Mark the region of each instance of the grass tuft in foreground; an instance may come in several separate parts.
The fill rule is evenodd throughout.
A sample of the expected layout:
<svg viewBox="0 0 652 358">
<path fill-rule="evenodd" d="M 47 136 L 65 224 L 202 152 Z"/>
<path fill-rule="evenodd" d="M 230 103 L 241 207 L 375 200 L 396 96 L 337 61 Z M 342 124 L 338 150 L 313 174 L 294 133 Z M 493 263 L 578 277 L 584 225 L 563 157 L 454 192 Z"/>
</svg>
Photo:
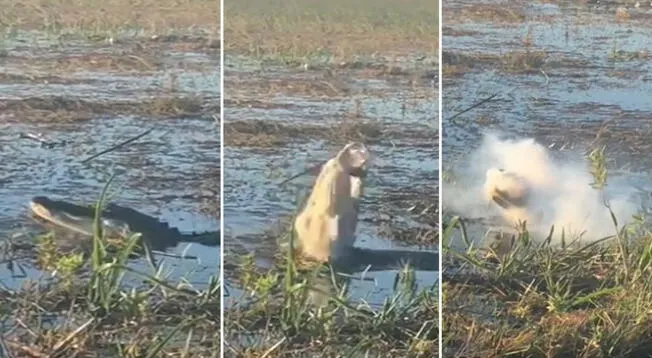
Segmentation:
<svg viewBox="0 0 652 358">
<path fill-rule="evenodd" d="M 443 293 L 443 337 L 444 357 L 476 357 L 499 356 L 534 357 L 569 356 L 580 357 L 634 357 L 647 355 L 652 349 L 652 232 L 643 218 L 637 216 L 628 224 L 620 225 L 607 203 L 614 224 L 614 235 L 602 238 L 575 238 L 556 232 L 554 226 L 544 241 L 535 241 L 523 223 L 513 234 L 500 237 L 497 244 L 485 249 L 474 247 L 467 235 L 463 218 L 451 217 L 444 225 L 442 239 L 444 250 Z M 590 169 L 595 179 L 594 187 L 603 188 L 606 184 L 607 173 L 603 148 L 592 151 L 588 156 Z M 453 238 L 461 238 L 464 248 L 452 242 Z M 553 242 L 553 237 L 558 240 L 558 245 Z"/>
<path fill-rule="evenodd" d="M 331 266 L 311 265 L 294 256 L 292 235 L 288 234 L 289 244 L 276 267 L 266 270 L 257 269 L 252 255 L 242 257 L 236 272 L 240 298 L 225 310 L 225 353 L 244 357 L 277 356 L 297 357 L 302 356 L 362 356 L 393 357 L 397 356 L 430 357 L 437 354 L 438 325 L 437 286 L 419 291 L 416 284 L 414 272 L 407 266 L 397 272 L 393 292 L 380 306 L 347 298 L 348 286 L 352 276 L 337 272 Z"/>
</svg>

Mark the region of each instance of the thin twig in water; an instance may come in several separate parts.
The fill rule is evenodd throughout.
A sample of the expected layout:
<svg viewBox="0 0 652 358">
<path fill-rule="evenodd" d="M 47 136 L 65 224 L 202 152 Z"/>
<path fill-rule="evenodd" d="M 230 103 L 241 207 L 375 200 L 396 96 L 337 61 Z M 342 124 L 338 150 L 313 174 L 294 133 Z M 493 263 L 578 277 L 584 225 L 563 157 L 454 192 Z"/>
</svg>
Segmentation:
<svg viewBox="0 0 652 358">
<path fill-rule="evenodd" d="M 490 101 L 500 94 L 501 93 L 495 93 L 490 96 L 480 101 L 461 111 L 448 118 L 449 122 L 461 115 L 486 103 Z"/>
<path fill-rule="evenodd" d="M 152 253 L 154 253 L 158 255 L 163 256 L 174 258 L 183 259 L 195 260 L 199 258 L 197 256 L 189 255 L 180 255 L 171 253 L 163 252 L 165 251 L 152 250 Z"/>
<path fill-rule="evenodd" d="M 549 78 L 545 71 L 542 69 L 540 69 L 540 71 L 544 76 L 546 81 L 544 85 L 547 86 L 549 83 Z"/>
<path fill-rule="evenodd" d="M 48 148 L 53 148 L 57 146 L 62 146 L 66 144 L 66 141 L 56 142 L 51 142 L 47 140 L 39 133 L 40 134 L 26 133 L 22 132 L 19 134 L 19 138 L 24 139 L 28 139 L 39 142 L 41 145 L 41 147 Z"/>
<path fill-rule="evenodd" d="M 108 153 L 117 149 L 121 147 L 139 139 L 150 133 L 155 128 L 151 128 L 133 138 L 132 138 L 118 144 L 112 147 L 98 153 L 82 161 L 81 163 L 84 164 L 104 154 Z"/>
<path fill-rule="evenodd" d="M 313 171 L 323 166 L 327 161 L 328 160 L 325 160 L 314 166 L 310 167 L 307 169 L 283 181 L 278 186 L 282 186 L 288 182 L 289 182 L 297 178 Z"/>
<path fill-rule="evenodd" d="M 149 63 L 142 58 L 134 55 L 129 55 L 128 57 L 137 61 L 144 65 L 146 67 L 151 71 L 154 70 L 154 67 Z"/>
</svg>

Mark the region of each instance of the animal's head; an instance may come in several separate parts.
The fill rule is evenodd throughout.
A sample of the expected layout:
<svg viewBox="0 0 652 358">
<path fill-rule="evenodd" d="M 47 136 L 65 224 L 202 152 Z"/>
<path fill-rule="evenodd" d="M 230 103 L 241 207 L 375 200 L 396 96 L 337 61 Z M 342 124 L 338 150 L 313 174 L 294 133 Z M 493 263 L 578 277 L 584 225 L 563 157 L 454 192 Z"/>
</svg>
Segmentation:
<svg viewBox="0 0 652 358">
<path fill-rule="evenodd" d="M 495 202 L 500 206 L 506 209 L 512 207 L 524 207 L 529 195 L 529 187 L 522 177 L 515 173 L 511 172 L 507 172 L 502 169 L 491 168 L 486 171 L 486 180 L 484 186 L 484 195 L 486 200 Z"/>
<path fill-rule="evenodd" d="M 357 142 L 353 142 L 348 144 L 338 153 L 337 157 L 340 163 L 345 170 L 352 172 L 363 168 L 369 159 L 369 152 L 365 145 L 361 143 Z"/>
<path fill-rule="evenodd" d="M 52 215 L 49 209 L 53 201 L 48 198 L 43 196 L 37 196 L 32 198 L 30 202 L 30 208 L 33 214 L 37 215 L 38 217 L 45 218 L 50 218 Z"/>
</svg>

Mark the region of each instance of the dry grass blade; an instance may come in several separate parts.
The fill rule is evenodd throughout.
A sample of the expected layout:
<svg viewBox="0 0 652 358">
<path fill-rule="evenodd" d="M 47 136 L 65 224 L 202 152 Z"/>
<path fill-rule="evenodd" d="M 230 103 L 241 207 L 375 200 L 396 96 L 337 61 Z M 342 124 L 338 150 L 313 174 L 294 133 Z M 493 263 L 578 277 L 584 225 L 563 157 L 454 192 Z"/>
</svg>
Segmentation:
<svg viewBox="0 0 652 358">
<path fill-rule="evenodd" d="M 52 350 L 52 352 L 49 356 L 53 358 L 59 357 L 64 354 L 67 347 L 72 341 L 75 337 L 79 335 L 85 330 L 93 323 L 95 322 L 95 318 L 91 318 L 72 332 L 62 340 L 55 344 Z"/>
<path fill-rule="evenodd" d="M 42 353 L 36 349 L 26 345 L 10 340 L 6 340 L 6 344 L 16 350 L 22 352 L 21 356 L 26 355 L 33 358 L 45 358 L 50 357 L 46 354 Z"/>
<path fill-rule="evenodd" d="M 276 343 L 265 352 L 264 353 L 261 357 L 261 358 L 265 358 L 271 355 L 274 350 L 275 350 L 282 344 L 286 341 L 286 337 L 284 337 Z"/>
</svg>

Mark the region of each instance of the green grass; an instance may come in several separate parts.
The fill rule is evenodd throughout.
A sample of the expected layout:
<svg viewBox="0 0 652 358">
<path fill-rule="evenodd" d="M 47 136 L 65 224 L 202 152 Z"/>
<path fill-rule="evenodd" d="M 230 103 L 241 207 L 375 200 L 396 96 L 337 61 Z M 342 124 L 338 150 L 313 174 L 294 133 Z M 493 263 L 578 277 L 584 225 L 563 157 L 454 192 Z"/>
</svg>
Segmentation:
<svg viewBox="0 0 652 358">
<path fill-rule="evenodd" d="M 235 2 L 225 2 L 225 54 L 241 54 L 285 60 L 291 62 L 312 59 L 323 59 L 331 61 L 347 61 L 358 56 L 372 55 L 376 53 L 384 55 L 399 54 L 413 54 L 417 52 L 434 56 L 438 47 L 438 2 L 423 0 L 407 1 L 371 0 L 352 2 L 337 0 L 333 3 L 314 0 L 284 0 L 272 2 L 257 0 L 247 0 Z"/>
<path fill-rule="evenodd" d="M 164 35 L 175 33 L 192 33 L 202 30 L 215 36 L 219 35 L 219 1 L 211 0 L 142 0 L 138 1 L 122 0 L 99 1 L 95 0 L 56 0 L 52 1 L 22 0 L 14 1 L 0 0 L 0 29 L 10 33 L 16 30 L 38 30 L 53 34 L 68 35 L 83 35 L 93 38 L 119 37 L 121 33 L 131 33 L 141 36 Z"/>
<path fill-rule="evenodd" d="M 486 248 L 475 247 L 468 236 L 464 219 L 458 216 L 446 218 L 442 238 L 443 252 L 443 339 L 444 355 L 448 357 L 475 357 L 498 356 L 533 357 L 568 356 L 585 357 L 629 357 L 644 356 L 652 350 L 652 283 L 652 232 L 644 217 L 636 216 L 625 225 L 620 224 L 607 203 L 605 209 L 611 211 L 613 234 L 603 238 L 582 238 L 570 237 L 552 227 L 548 237 L 538 240 L 531 236 L 524 224 L 507 237 L 506 243 Z M 594 177 L 593 187 L 600 190 L 606 185 L 607 173 L 604 148 L 597 148 L 587 155 L 590 170 Z M 553 237 L 561 243 L 553 244 Z"/>
<path fill-rule="evenodd" d="M 294 258 L 293 236 L 288 233 L 289 244 L 274 268 L 263 270 L 256 267 L 252 255 L 241 257 L 234 282 L 243 293 L 225 312 L 225 353 L 245 357 L 274 356 L 335 356 L 362 357 L 366 354 L 378 357 L 408 356 L 413 357 L 430 357 L 437 352 L 438 324 L 438 290 L 436 286 L 419 290 L 416 284 L 414 272 L 407 266 L 397 272 L 393 293 L 386 298 L 380 307 L 374 307 L 364 302 L 351 299 L 347 296 L 351 277 L 338 273 L 329 265 L 310 265 Z"/>
</svg>

